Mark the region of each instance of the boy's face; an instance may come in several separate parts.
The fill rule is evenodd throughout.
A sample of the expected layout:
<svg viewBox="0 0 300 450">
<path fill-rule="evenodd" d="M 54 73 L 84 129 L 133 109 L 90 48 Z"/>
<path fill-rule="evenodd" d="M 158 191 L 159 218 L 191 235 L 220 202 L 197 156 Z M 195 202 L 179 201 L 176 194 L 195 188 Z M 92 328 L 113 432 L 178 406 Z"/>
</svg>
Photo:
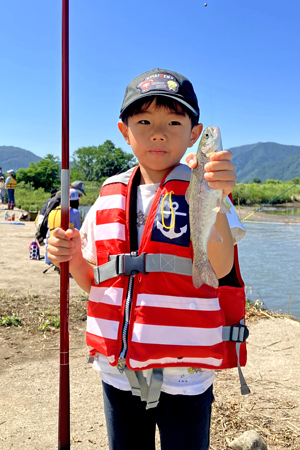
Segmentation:
<svg viewBox="0 0 300 450">
<path fill-rule="evenodd" d="M 123 122 L 119 122 L 118 126 L 126 141 L 131 147 L 140 164 L 142 178 L 141 184 L 159 183 L 168 171 L 179 163 L 185 153 L 187 148 L 191 147 L 196 142 L 200 135 L 202 130 L 202 125 L 200 124 L 191 129 L 191 121 L 187 114 L 182 115 L 166 108 L 156 106 L 154 101 L 145 111 L 128 118 L 128 126 Z"/>
</svg>

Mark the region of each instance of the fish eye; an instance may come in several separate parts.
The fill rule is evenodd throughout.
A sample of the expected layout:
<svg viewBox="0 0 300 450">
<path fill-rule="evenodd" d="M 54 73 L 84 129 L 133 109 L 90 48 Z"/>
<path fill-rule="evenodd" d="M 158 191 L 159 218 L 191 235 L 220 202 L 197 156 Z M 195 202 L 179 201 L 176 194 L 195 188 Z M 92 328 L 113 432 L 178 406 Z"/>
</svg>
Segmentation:
<svg viewBox="0 0 300 450">
<path fill-rule="evenodd" d="M 206 132 L 205 137 L 208 138 L 209 136 L 208 132 L 207 134 Z"/>
</svg>

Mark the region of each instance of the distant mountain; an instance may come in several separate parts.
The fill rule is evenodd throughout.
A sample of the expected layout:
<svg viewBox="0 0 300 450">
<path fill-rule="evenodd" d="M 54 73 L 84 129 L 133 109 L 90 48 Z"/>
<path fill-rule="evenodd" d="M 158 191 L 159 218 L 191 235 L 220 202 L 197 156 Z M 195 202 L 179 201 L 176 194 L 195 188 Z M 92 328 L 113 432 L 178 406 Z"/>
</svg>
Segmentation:
<svg viewBox="0 0 300 450">
<path fill-rule="evenodd" d="M 294 178 L 300 177 L 300 146 L 285 145 L 269 142 L 265 143 L 261 143 L 246 145 L 238 147 L 230 148 L 233 154 L 232 162 L 236 165 L 237 182 L 241 182 L 248 183 L 252 182 L 254 178 L 259 178 L 262 182 L 268 179 L 275 179 L 285 181 Z"/>
<path fill-rule="evenodd" d="M 36 163 L 42 159 L 33 153 L 27 150 L 21 148 L 10 146 L 0 146 L 0 168 L 1 166 L 4 173 L 11 169 L 15 170 L 15 171 L 21 168 L 25 169 L 29 167 L 30 162 Z"/>
<path fill-rule="evenodd" d="M 276 179 L 284 181 L 300 177 L 300 146 L 285 145 L 269 142 L 265 143 L 259 143 L 230 148 L 233 154 L 232 160 L 236 167 L 237 182 L 251 183 L 254 178 L 259 178 L 262 182 L 268 179 Z M 17 170 L 20 168 L 28 168 L 31 161 L 35 163 L 42 159 L 30 151 L 11 146 L 0 146 L 0 166 L 4 172 L 11 169 Z"/>
</svg>

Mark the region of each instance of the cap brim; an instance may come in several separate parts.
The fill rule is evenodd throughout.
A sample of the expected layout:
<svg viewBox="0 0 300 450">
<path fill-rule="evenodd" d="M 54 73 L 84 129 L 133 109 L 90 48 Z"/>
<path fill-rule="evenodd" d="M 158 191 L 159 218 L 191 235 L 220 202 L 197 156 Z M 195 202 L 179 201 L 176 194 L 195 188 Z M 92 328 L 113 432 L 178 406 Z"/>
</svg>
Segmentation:
<svg viewBox="0 0 300 450">
<path fill-rule="evenodd" d="M 155 91 L 153 90 L 146 94 L 143 94 L 143 99 L 144 97 L 157 96 L 161 96 L 170 98 L 182 104 L 186 107 L 196 116 L 200 116 L 200 110 L 198 113 L 191 105 L 180 98 L 173 95 L 169 95 L 160 91 Z M 141 99 L 142 98 L 137 98 L 139 99 L 136 99 L 126 106 L 126 107 L 120 114 L 119 118 L 122 119 L 123 116 L 127 109 L 133 104 Z"/>
</svg>

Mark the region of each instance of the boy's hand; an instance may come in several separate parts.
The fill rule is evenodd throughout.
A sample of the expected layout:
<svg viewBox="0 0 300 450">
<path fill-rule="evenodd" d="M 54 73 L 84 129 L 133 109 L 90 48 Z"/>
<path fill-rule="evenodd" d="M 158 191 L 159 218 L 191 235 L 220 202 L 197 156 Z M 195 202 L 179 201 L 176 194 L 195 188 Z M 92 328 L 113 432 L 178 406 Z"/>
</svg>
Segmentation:
<svg viewBox="0 0 300 450">
<path fill-rule="evenodd" d="M 81 239 L 79 231 L 76 229 L 69 229 L 66 231 L 60 228 L 56 228 L 53 232 L 51 236 L 48 241 L 47 255 L 49 259 L 55 266 L 59 267 L 61 262 L 69 261 L 69 267 L 73 266 L 82 259 L 81 244 Z"/>
<path fill-rule="evenodd" d="M 223 197 L 225 197 L 230 193 L 231 193 L 235 185 L 236 176 L 235 171 L 235 167 L 231 160 L 233 154 L 229 151 L 221 151 L 213 154 L 211 157 L 211 161 L 207 163 L 204 167 L 206 171 L 204 177 L 208 182 L 209 187 L 216 189 L 223 189 Z M 196 153 L 190 153 L 186 155 L 186 162 L 189 167 L 193 170 L 197 165 Z"/>
</svg>

